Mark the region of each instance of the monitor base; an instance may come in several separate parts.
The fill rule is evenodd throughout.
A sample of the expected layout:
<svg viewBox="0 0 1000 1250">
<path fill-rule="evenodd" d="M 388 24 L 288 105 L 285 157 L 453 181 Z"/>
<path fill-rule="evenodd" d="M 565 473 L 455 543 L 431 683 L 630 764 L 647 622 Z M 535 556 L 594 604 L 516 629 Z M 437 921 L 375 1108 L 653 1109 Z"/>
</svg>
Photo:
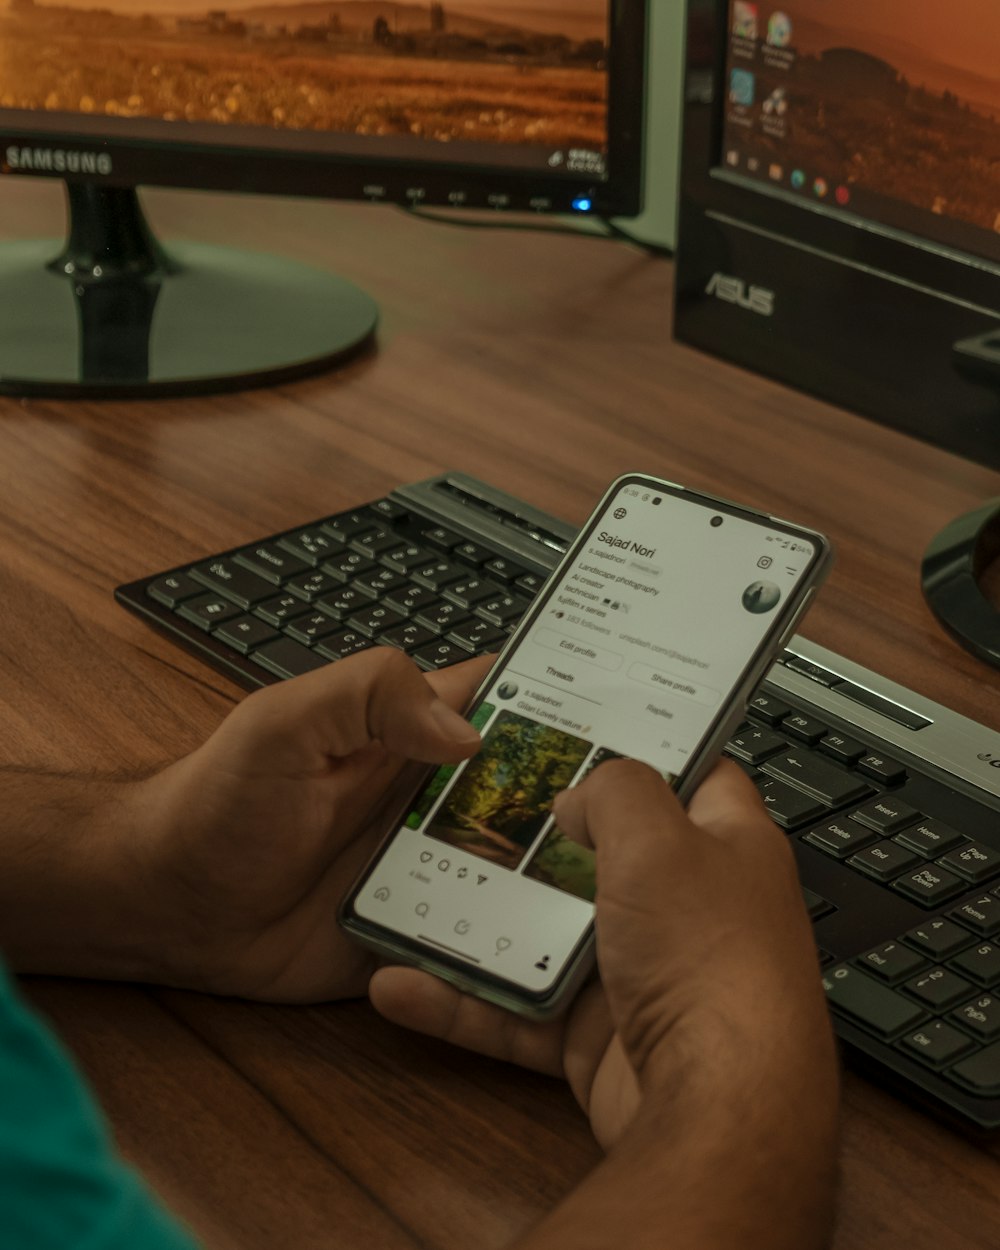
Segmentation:
<svg viewBox="0 0 1000 1250">
<path fill-rule="evenodd" d="M 213 393 L 275 384 L 336 367 L 372 344 L 379 310 L 368 295 L 344 279 L 282 257 L 196 243 L 178 243 L 165 250 L 156 241 L 143 218 L 134 189 L 69 185 L 70 223 L 68 242 L 37 241 L 0 244 L 0 395 L 125 398 Z"/>
</svg>

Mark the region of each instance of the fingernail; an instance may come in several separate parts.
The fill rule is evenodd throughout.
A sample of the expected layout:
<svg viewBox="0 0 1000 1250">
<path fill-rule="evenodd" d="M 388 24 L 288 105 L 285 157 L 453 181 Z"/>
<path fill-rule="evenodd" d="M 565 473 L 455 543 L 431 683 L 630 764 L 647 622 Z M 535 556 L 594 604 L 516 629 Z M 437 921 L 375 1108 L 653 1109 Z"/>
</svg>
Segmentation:
<svg viewBox="0 0 1000 1250">
<path fill-rule="evenodd" d="M 430 712 L 437 722 L 440 729 L 447 737 L 458 743 L 480 742 L 480 736 L 473 726 L 462 716 L 453 710 L 439 698 L 430 704 Z"/>
</svg>

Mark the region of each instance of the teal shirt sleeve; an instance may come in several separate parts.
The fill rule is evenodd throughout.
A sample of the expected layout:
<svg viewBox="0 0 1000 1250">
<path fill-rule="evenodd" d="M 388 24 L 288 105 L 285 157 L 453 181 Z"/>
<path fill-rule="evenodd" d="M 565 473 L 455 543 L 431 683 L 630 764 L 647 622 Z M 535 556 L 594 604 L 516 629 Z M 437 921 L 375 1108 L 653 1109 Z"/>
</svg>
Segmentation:
<svg viewBox="0 0 1000 1250">
<path fill-rule="evenodd" d="M 7 1250 L 196 1250 L 195 1242 L 155 1199 L 138 1175 L 118 1156 L 96 1105 L 59 1042 L 17 994 L 7 973 L 0 965 L 0 1243 Z"/>
</svg>

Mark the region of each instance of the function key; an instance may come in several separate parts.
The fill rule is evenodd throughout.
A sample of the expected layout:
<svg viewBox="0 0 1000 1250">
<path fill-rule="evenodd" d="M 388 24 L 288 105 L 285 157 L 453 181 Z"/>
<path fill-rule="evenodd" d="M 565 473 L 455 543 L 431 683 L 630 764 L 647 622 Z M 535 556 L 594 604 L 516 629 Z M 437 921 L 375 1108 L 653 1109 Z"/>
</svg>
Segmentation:
<svg viewBox="0 0 1000 1250">
<path fill-rule="evenodd" d="M 810 745 L 814 745 L 829 732 L 829 726 L 814 718 L 793 710 L 781 723 L 782 730 L 791 736 Z"/>
<path fill-rule="evenodd" d="M 943 1021 L 932 1021 L 913 1033 L 905 1037 L 900 1044 L 902 1048 L 930 1066 L 938 1068 L 954 1062 L 975 1048 L 975 1044 L 970 1038 Z"/>
<path fill-rule="evenodd" d="M 869 753 L 861 758 L 856 765 L 859 771 L 878 780 L 887 785 L 893 785 L 906 780 L 907 774 L 905 767 L 897 761 L 887 758 L 875 753 Z"/>
<path fill-rule="evenodd" d="M 498 556 L 488 561 L 484 566 L 485 571 L 505 582 L 513 582 L 530 571 L 526 568 L 502 556 Z"/>
<path fill-rule="evenodd" d="M 227 599 L 209 594 L 205 594 L 197 598 L 185 600 L 179 607 L 178 614 L 207 632 L 218 624 L 240 614 L 240 608 Z"/>
<path fill-rule="evenodd" d="M 275 543 L 263 543 L 236 553 L 233 560 L 275 584 L 280 584 L 289 577 L 305 572 L 310 565 L 315 564 L 315 560 L 307 561 Z"/>
<path fill-rule="evenodd" d="M 927 961 L 922 955 L 912 949 L 897 942 L 889 942 L 872 949 L 857 957 L 855 962 L 880 979 L 891 984 L 910 976 L 925 966 Z"/>
<path fill-rule="evenodd" d="M 965 929 L 947 919 L 937 918 L 909 931 L 904 935 L 903 940 L 935 959 L 943 959 L 961 949 L 969 943 L 970 935 Z"/>
<path fill-rule="evenodd" d="M 859 741 L 844 735 L 832 729 L 819 741 L 819 749 L 828 755 L 842 763 L 853 766 L 868 750 L 867 746 Z"/>
<path fill-rule="evenodd" d="M 204 587 L 184 572 L 162 576 L 148 583 L 145 589 L 145 594 L 172 609 L 185 600 L 204 593 Z"/>
<path fill-rule="evenodd" d="M 944 867 L 957 873 L 970 882 L 980 883 L 994 876 L 1000 869 L 1000 851 L 980 842 L 971 841 L 949 852 L 938 861 Z"/>
<path fill-rule="evenodd" d="M 884 794 L 851 814 L 852 818 L 869 827 L 886 834 L 891 834 L 912 824 L 921 817 L 921 813 L 904 802 L 888 794 Z"/>
<path fill-rule="evenodd" d="M 968 839 L 942 822 L 934 819 L 924 819 L 901 832 L 898 840 L 907 845 L 925 858 L 934 858 L 965 843 Z"/>
<path fill-rule="evenodd" d="M 950 913 L 954 919 L 981 936 L 994 936 L 1000 929 L 1000 901 L 994 895 L 986 895 L 965 902 Z"/>
<path fill-rule="evenodd" d="M 298 530 L 284 536 L 278 540 L 278 544 L 309 566 L 315 566 L 324 558 L 338 549 L 339 545 L 318 527 L 311 527 Z"/>
<path fill-rule="evenodd" d="M 828 688 L 832 687 L 843 680 L 839 675 L 828 670 L 817 664 L 792 653 L 785 661 L 788 668 Z"/>
<path fill-rule="evenodd" d="M 337 515 L 323 522 L 322 527 L 323 531 L 331 536 L 336 542 L 345 545 L 359 535 L 376 528 L 376 522 L 372 514 L 364 510 L 356 510 Z"/>
<path fill-rule="evenodd" d="M 769 695 L 758 691 L 752 696 L 747 705 L 748 715 L 773 727 L 778 725 L 787 716 L 791 713 L 791 709 L 788 705 Z"/>
<path fill-rule="evenodd" d="M 983 986 L 994 986 L 1000 978 L 1000 948 L 990 942 L 984 942 L 967 949 L 949 960 L 949 966 L 963 975 L 968 976 Z"/>
<path fill-rule="evenodd" d="M 887 881 L 915 866 L 920 861 L 914 854 L 891 841 L 883 840 L 862 850 L 848 861 L 851 866 L 880 881 Z"/>
<path fill-rule="evenodd" d="M 462 561 L 478 567 L 483 564 L 494 556 L 494 550 L 472 541 L 464 541 L 453 547 L 452 554 Z"/>
<path fill-rule="evenodd" d="M 905 874 L 892 883 L 892 888 L 925 907 L 934 907 L 964 891 L 968 887 L 958 877 L 934 864 Z"/>
<path fill-rule="evenodd" d="M 1000 1000 L 991 994 L 983 994 L 952 1011 L 951 1017 L 976 1036 L 983 1040 L 992 1040 L 1000 1035 Z"/>
<path fill-rule="evenodd" d="M 406 507 L 389 498 L 385 498 L 368 505 L 370 511 L 374 513 L 381 521 L 393 524 L 404 524 L 408 522 L 412 515 Z"/>
<path fill-rule="evenodd" d="M 421 536 L 422 540 L 442 550 L 449 550 L 457 544 L 463 541 L 462 535 L 443 526 L 436 526 L 422 531 Z"/>
<path fill-rule="evenodd" d="M 210 589 L 214 590 L 247 609 L 273 595 L 274 584 L 227 558 L 203 562 L 190 570 L 191 576 Z"/>
<path fill-rule="evenodd" d="M 291 678 L 325 667 L 327 661 L 314 653 L 308 648 L 290 638 L 283 637 L 265 644 L 250 655 L 251 660 L 280 678 Z"/>
</svg>

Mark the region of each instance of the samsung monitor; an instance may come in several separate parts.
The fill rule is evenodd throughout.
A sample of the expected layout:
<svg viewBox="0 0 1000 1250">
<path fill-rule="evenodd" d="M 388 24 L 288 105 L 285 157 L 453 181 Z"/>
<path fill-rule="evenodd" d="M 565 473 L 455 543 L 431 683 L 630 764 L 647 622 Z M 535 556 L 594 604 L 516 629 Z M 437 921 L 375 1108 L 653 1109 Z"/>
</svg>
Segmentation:
<svg viewBox="0 0 1000 1250">
<path fill-rule="evenodd" d="M 20 242 L 0 247 L 0 392 L 65 396 L 185 393 L 266 383 L 327 367 L 370 342 L 378 313 L 372 299 L 349 283 L 283 258 L 190 244 L 161 248 L 142 216 L 135 187 L 153 185 L 324 197 L 404 205 L 606 217 L 634 215 L 640 208 L 646 0 L 440 0 L 397 3 L 374 0 L 232 0 L 224 8 L 194 0 L 0 0 L 0 172 L 66 180 L 70 222 L 66 244 Z"/>
<path fill-rule="evenodd" d="M 990 466 L 1000 467 L 1000 6 L 996 0 L 907 0 L 689 0 L 675 319 L 677 337 Z"/>
</svg>

